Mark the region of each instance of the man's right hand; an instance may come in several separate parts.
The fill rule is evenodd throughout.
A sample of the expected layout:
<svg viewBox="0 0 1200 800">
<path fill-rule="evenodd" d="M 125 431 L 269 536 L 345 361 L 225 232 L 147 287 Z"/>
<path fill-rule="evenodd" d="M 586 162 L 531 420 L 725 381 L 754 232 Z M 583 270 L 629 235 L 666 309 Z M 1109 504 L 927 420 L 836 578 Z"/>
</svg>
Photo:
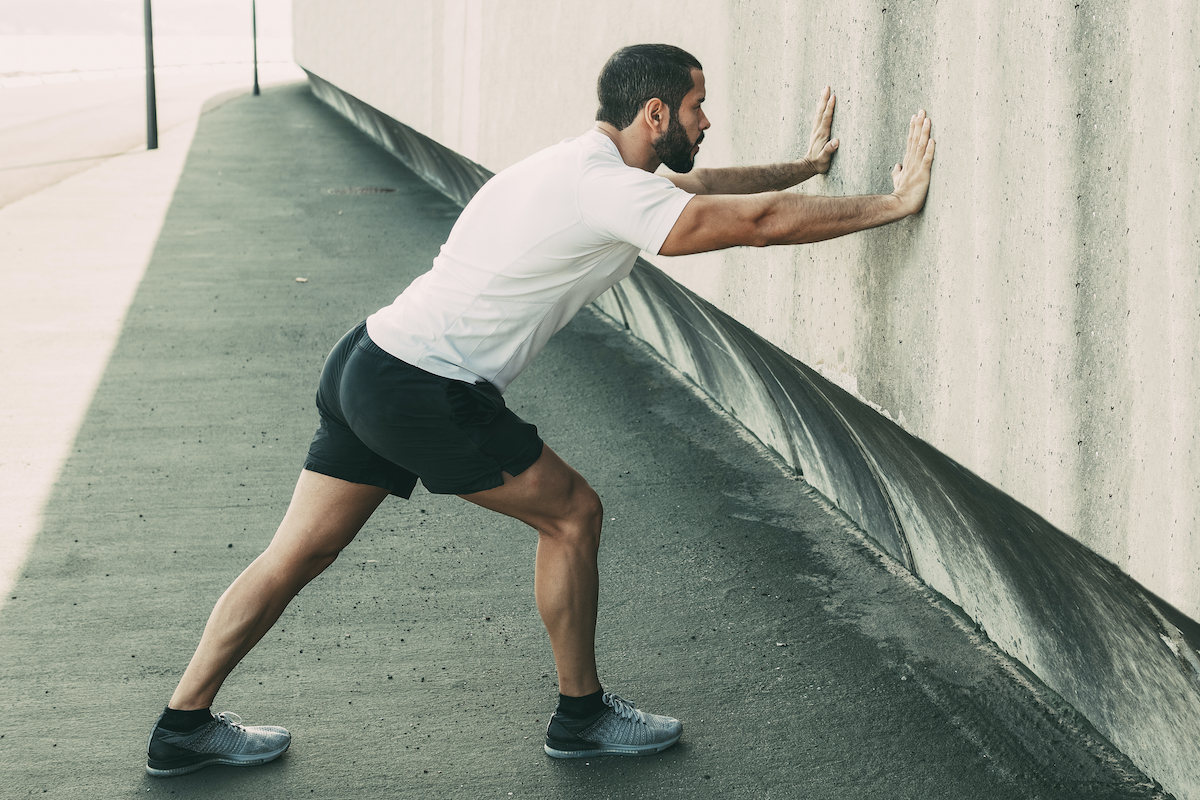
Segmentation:
<svg viewBox="0 0 1200 800">
<path fill-rule="evenodd" d="M 932 162 L 934 157 L 935 143 L 930 137 L 931 123 L 923 109 L 910 119 L 906 150 L 902 163 L 895 164 L 892 173 L 894 189 L 893 194 L 900 199 L 906 215 L 916 213 L 923 208 L 929 186 Z"/>
</svg>

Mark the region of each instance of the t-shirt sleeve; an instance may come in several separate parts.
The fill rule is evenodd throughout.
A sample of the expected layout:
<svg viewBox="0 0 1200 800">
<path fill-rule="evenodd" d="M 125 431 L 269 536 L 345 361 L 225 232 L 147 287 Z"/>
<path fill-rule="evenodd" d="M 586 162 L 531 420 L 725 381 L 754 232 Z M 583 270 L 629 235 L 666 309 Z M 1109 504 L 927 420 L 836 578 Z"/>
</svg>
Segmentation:
<svg viewBox="0 0 1200 800">
<path fill-rule="evenodd" d="M 665 177 L 618 163 L 597 165 L 585 172 L 579 188 L 580 212 L 585 223 L 602 237 L 629 243 L 646 252 L 657 254 L 683 209 L 694 195 L 679 188 Z"/>
</svg>

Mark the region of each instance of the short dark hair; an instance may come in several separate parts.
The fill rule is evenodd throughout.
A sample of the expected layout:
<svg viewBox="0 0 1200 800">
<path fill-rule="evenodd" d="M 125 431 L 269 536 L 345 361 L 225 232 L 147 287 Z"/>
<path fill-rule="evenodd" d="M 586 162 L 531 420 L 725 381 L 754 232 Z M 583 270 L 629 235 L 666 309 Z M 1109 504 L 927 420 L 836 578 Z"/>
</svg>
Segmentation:
<svg viewBox="0 0 1200 800">
<path fill-rule="evenodd" d="M 606 122 L 621 130 L 629 126 L 649 100 L 659 98 L 673 114 L 677 113 L 685 96 L 695 87 L 691 71 L 703 69 L 695 57 L 680 48 L 665 44 L 639 44 L 623 48 L 612 55 L 601 71 L 597 83 L 597 93 L 600 105 L 596 117 L 597 121 Z"/>
</svg>

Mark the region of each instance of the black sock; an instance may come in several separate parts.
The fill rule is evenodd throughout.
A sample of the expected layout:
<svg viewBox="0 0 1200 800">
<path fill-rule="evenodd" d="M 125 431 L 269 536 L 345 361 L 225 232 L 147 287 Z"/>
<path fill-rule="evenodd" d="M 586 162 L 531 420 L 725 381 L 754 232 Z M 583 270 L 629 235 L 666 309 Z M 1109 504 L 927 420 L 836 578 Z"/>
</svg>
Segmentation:
<svg viewBox="0 0 1200 800">
<path fill-rule="evenodd" d="M 603 688 L 591 694 L 580 697 L 576 697 L 559 694 L 557 713 L 569 719 L 578 720 L 586 719 L 597 715 L 608 708 L 602 701 Z"/>
<path fill-rule="evenodd" d="M 204 726 L 214 719 L 210 709 L 188 710 L 177 710 L 167 707 L 160 718 L 158 725 L 166 730 L 178 733 L 190 733 Z"/>
</svg>

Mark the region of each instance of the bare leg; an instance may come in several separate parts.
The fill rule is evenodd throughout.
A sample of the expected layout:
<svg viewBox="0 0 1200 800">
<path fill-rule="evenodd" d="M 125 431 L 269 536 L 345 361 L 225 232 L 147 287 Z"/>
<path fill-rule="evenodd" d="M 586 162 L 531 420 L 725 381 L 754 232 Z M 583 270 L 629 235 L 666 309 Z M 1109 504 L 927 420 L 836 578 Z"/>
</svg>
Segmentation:
<svg viewBox="0 0 1200 800">
<path fill-rule="evenodd" d="M 547 446 L 537 463 L 516 477 L 504 474 L 504 486 L 464 496 L 466 500 L 520 520 L 537 530 L 539 536 L 535 572 L 535 596 L 539 611 L 548 632 L 557 667 L 560 693 L 571 696 L 583 696 L 601 689 L 597 673 L 594 643 L 597 614 L 598 586 L 597 558 L 604 510 L 598 496 L 582 477 Z"/>
<path fill-rule="evenodd" d="M 278 530 L 266 551 L 247 567 L 219 599 L 207 623 L 201 641 L 168 706 L 184 711 L 210 707 L 225 678 L 274 624 L 293 597 L 335 560 L 387 495 L 385 489 L 351 483 L 307 470 L 301 472 L 291 503 Z"/>
</svg>

